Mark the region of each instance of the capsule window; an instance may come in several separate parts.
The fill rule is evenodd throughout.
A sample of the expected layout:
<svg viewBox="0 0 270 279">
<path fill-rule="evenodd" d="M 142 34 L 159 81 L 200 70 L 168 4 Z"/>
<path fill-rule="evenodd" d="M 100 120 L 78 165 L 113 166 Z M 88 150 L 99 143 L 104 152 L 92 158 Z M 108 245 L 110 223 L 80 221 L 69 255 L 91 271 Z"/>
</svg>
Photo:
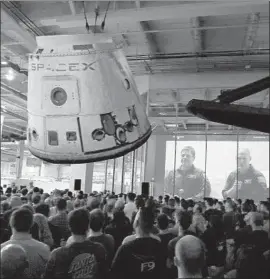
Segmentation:
<svg viewBox="0 0 270 279">
<path fill-rule="evenodd" d="M 76 132 L 72 131 L 70 132 L 66 132 L 66 135 L 67 141 L 76 141 L 77 139 L 77 137 Z"/>
<path fill-rule="evenodd" d="M 124 85 L 126 90 L 129 90 L 131 86 L 130 87 L 130 83 L 128 79 L 124 79 Z"/>
<path fill-rule="evenodd" d="M 58 144 L 58 135 L 56 131 L 48 131 L 48 141 L 49 145 L 53 146 L 57 146 Z"/>
<path fill-rule="evenodd" d="M 65 104 L 67 100 L 67 95 L 66 91 L 62 88 L 61 87 L 58 87 L 54 88 L 51 92 L 51 100 L 53 104 L 57 106 L 61 106 Z"/>
</svg>

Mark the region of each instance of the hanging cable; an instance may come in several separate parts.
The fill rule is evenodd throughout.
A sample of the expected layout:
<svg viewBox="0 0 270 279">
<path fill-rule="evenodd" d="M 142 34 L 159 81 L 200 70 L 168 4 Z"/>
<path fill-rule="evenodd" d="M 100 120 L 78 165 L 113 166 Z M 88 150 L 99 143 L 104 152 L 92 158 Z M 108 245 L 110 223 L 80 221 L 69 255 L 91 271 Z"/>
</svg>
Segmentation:
<svg viewBox="0 0 270 279">
<path fill-rule="evenodd" d="M 110 2 L 109 0 L 107 7 L 104 17 L 104 18 L 101 25 L 101 29 L 104 30 L 107 13 L 110 5 L 111 0 Z"/>
<path fill-rule="evenodd" d="M 95 20 L 94 31 L 94 35 L 96 33 L 96 29 L 97 17 L 98 19 L 100 9 L 98 5 L 96 5 L 95 12 Z"/>
<path fill-rule="evenodd" d="M 88 33 L 89 33 L 90 27 L 87 19 L 85 6 L 85 2 L 83 0 L 83 7 L 85 22 L 85 26 Z"/>
</svg>

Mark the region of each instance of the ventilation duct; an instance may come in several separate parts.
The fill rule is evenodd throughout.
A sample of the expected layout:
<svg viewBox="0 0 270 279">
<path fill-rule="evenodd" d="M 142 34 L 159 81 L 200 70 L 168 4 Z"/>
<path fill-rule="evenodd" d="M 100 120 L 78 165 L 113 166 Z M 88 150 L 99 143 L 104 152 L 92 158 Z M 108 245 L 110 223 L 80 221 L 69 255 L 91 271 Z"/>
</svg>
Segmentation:
<svg viewBox="0 0 270 279">
<path fill-rule="evenodd" d="M 209 101 L 193 99 L 187 105 L 187 110 L 194 115 L 207 120 L 224 124 L 232 125 L 248 129 L 262 132 L 266 133 L 270 133 L 270 113 L 269 109 L 244 106 L 240 105 L 230 104 L 231 103 L 246 97 L 257 93 L 270 87 L 270 76 L 262 79 L 242 87 L 225 92 L 220 95 L 217 99 L 220 102 L 213 101 Z"/>
</svg>

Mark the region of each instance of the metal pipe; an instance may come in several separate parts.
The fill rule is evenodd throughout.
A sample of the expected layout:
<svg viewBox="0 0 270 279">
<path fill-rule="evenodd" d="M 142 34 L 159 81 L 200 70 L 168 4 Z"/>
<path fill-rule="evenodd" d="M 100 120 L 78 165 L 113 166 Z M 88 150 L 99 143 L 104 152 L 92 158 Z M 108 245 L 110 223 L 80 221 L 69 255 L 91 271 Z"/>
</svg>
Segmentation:
<svg viewBox="0 0 270 279">
<path fill-rule="evenodd" d="M 177 148 L 177 136 L 175 133 L 174 144 L 175 142 L 174 163 L 174 172 L 173 187 L 173 196 L 175 195 L 176 179 L 176 164 Z M 178 113 L 178 107 L 176 104 L 175 109 L 175 113 L 176 121 L 177 123 Z M 176 125 L 175 130 L 176 133 L 178 129 L 178 125 Z"/>
<path fill-rule="evenodd" d="M 251 83 L 235 89 L 229 90 L 219 95 L 217 99 L 222 103 L 224 103 L 228 104 L 236 101 L 249 96 L 257 93 L 266 89 L 270 88 L 270 77 L 268 76 L 266 77 Z"/>
<path fill-rule="evenodd" d="M 25 101 L 27 101 L 27 96 L 23 94 L 15 89 L 14 89 L 7 85 L 2 82 L 1 83 L 1 89 L 3 89 L 7 91 L 15 96 L 20 98 L 21 99 Z"/>
<path fill-rule="evenodd" d="M 27 118 L 24 117 L 19 115 L 19 114 L 12 112 L 6 109 L 1 107 L 1 112 L 4 113 L 5 113 L 11 116 L 27 122 Z"/>
<path fill-rule="evenodd" d="M 124 184 L 125 170 L 125 156 L 123 156 L 122 163 L 122 169 L 121 184 L 121 193 L 123 193 Z"/>
<path fill-rule="evenodd" d="M 237 182 L 236 187 L 236 199 L 238 199 L 238 188 L 239 190 L 238 181 L 239 175 L 238 171 L 239 173 L 238 166 L 238 157 L 239 153 L 238 155 L 239 151 L 239 133 L 237 133 L 237 160 L 236 164 L 237 162 L 236 168 L 237 172 L 236 170 L 236 178 Z"/>
<path fill-rule="evenodd" d="M 132 178 L 131 183 L 131 192 L 133 192 L 134 188 L 134 174 L 135 160 L 135 151 L 133 151 L 132 154 L 133 155 L 132 162 L 132 172 L 131 177 L 132 175 L 131 180 Z"/>
<path fill-rule="evenodd" d="M 114 187 L 115 177 L 115 173 L 116 163 L 116 159 L 114 159 L 113 162 L 113 171 L 112 186 L 112 193 L 114 191 Z"/>
<path fill-rule="evenodd" d="M 105 164 L 105 176 L 104 187 L 104 191 L 106 191 L 107 183 L 107 179 L 108 165 L 108 159 Z"/>
<path fill-rule="evenodd" d="M 206 195 L 206 187 L 207 173 L 206 168 L 207 170 L 207 162 L 208 146 L 208 134 L 206 129 L 205 138 L 205 170 L 204 185 L 204 198 Z"/>
</svg>

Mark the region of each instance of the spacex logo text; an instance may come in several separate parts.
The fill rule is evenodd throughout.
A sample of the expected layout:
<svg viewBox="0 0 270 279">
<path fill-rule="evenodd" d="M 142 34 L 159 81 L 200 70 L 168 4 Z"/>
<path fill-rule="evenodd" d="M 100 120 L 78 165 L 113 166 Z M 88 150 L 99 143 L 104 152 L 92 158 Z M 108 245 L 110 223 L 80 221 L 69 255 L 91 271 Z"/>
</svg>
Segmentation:
<svg viewBox="0 0 270 279">
<path fill-rule="evenodd" d="M 58 72 L 77 71 L 83 71 L 90 70 L 94 71 L 95 70 L 92 66 L 96 61 L 95 62 L 87 63 L 61 63 L 54 65 L 39 63 L 31 63 L 30 66 L 30 71 L 54 71 Z"/>
</svg>

